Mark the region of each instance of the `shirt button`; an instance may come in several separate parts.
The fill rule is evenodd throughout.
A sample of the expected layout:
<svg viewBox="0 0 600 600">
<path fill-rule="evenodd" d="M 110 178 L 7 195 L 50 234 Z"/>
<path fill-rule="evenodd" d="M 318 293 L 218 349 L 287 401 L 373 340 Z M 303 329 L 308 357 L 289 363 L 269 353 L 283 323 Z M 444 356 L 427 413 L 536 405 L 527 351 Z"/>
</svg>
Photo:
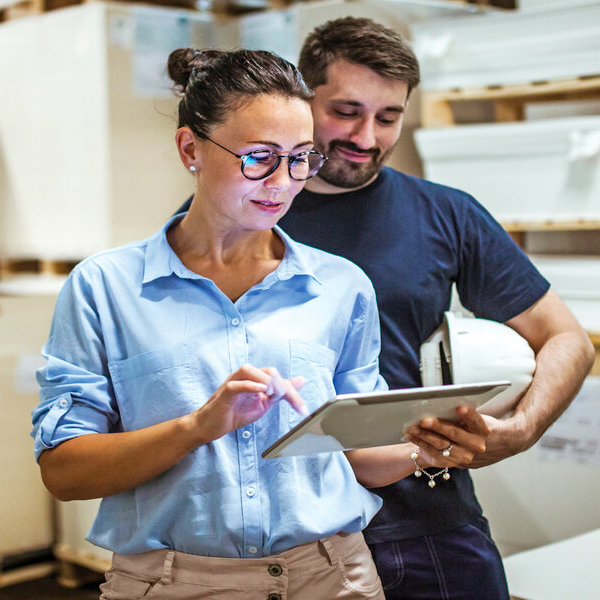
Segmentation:
<svg viewBox="0 0 600 600">
<path fill-rule="evenodd" d="M 68 400 L 63 398 L 63 399 L 60 400 L 59 403 L 58 403 L 61 408 L 67 408 L 68 406 Z"/>
<path fill-rule="evenodd" d="M 242 433 L 242 437 L 245 439 L 247 439 L 251 437 L 251 433 L 249 431 L 245 430 Z"/>
<path fill-rule="evenodd" d="M 240 319 L 236 317 L 234 317 L 231 321 L 231 323 L 232 325 L 237 327 L 240 323 Z"/>
<path fill-rule="evenodd" d="M 248 548 L 248 552 L 252 554 L 256 554 L 258 552 L 258 548 L 254 546 L 249 546 Z"/>
<path fill-rule="evenodd" d="M 274 577 L 278 577 L 282 574 L 283 570 L 281 566 L 277 564 L 273 564 L 269 565 L 268 570 L 269 574 Z"/>
<path fill-rule="evenodd" d="M 256 492 L 256 491 L 254 488 L 250 487 L 246 490 L 246 494 L 248 497 L 252 497 L 255 496 Z"/>
</svg>

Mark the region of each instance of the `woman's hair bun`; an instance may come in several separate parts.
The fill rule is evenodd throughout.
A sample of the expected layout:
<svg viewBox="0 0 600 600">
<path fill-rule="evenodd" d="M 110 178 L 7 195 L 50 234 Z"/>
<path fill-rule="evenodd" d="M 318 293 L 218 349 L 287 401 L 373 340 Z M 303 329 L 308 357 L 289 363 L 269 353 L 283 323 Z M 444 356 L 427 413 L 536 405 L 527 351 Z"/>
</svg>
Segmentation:
<svg viewBox="0 0 600 600">
<path fill-rule="evenodd" d="M 181 48 L 172 51 L 168 58 L 167 71 L 169 76 L 181 93 L 185 92 L 188 83 L 193 70 L 199 66 L 204 62 L 202 58 L 203 52 L 189 48 Z"/>
</svg>

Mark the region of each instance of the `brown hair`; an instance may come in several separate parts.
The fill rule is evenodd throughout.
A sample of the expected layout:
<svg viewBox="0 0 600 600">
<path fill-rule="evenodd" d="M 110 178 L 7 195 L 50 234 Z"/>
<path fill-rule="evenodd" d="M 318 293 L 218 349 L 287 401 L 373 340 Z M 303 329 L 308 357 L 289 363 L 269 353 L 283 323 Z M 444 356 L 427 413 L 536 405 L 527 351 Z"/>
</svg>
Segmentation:
<svg viewBox="0 0 600 600">
<path fill-rule="evenodd" d="M 290 63 L 272 52 L 243 50 L 228 51 L 216 50 L 197 50 L 186 48 L 173 51 L 169 56 L 167 69 L 176 91 L 181 97 L 179 105 L 179 127 L 188 126 L 199 137 L 207 136 L 214 126 L 223 123 L 227 118 L 229 112 L 238 108 L 246 101 L 259 95 L 274 94 L 289 98 L 298 98 L 308 102 L 313 98 L 313 93 L 304 81 L 299 71 Z"/>
<path fill-rule="evenodd" d="M 335 61 L 342 59 L 370 68 L 383 78 L 406 82 L 408 86 L 408 93 L 417 86 L 420 80 L 419 64 L 417 58 L 409 45 L 401 35 L 367 18 L 346 17 L 329 21 L 314 29 L 307 37 L 301 50 L 299 61 L 299 68 L 307 82 L 313 89 L 327 82 L 326 68 Z"/>
</svg>

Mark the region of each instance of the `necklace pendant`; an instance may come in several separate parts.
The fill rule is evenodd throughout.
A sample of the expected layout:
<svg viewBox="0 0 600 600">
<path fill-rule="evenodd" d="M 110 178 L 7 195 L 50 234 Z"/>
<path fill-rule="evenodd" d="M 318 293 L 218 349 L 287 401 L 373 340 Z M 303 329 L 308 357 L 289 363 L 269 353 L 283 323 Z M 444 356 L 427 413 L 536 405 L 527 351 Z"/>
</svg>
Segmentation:
<svg viewBox="0 0 600 600">
<path fill-rule="evenodd" d="M 419 477 L 421 477 L 422 473 L 423 472 L 419 469 L 418 469 L 414 472 L 414 476 L 418 478 Z"/>
<path fill-rule="evenodd" d="M 431 479 L 428 484 L 430 488 L 434 488 L 436 485 L 435 481 L 432 479 Z"/>
<path fill-rule="evenodd" d="M 446 479 L 446 481 L 450 479 L 450 475 L 449 472 L 446 471 L 442 476 L 445 481 Z"/>
</svg>

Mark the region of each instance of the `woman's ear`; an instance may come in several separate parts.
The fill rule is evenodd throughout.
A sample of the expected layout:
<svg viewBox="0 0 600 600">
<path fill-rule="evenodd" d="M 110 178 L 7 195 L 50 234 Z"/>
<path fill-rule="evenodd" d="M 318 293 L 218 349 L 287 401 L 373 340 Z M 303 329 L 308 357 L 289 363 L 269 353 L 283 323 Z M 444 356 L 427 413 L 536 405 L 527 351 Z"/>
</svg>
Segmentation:
<svg viewBox="0 0 600 600">
<path fill-rule="evenodd" d="M 175 138 L 180 158 L 183 164 L 190 172 L 195 173 L 200 170 L 200 157 L 197 146 L 197 138 L 189 127 L 182 127 L 177 130 Z"/>
</svg>

